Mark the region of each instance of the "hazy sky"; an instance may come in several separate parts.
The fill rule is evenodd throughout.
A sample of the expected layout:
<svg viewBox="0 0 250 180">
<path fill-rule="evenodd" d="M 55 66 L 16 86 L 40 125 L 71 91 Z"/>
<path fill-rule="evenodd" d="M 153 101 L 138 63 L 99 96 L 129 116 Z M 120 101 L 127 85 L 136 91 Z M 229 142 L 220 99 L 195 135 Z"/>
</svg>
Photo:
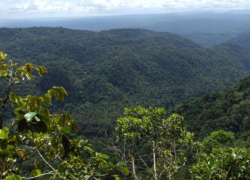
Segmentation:
<svg viewBox="0 0 250 180">
<path fill-rule="evenodd" d="M 169 13 L 179 11 L 202 10 L 224 10 L 241 9 L 245 9 L 250 8 L 250 0 L 0 0 L 0 19 L 17 18 L 22 18 L 45 17 L 69 17 L 76 16 L 80 17 L 91 16 L 107 15 L 130 14 L 160 13 Z"/>
</svg>

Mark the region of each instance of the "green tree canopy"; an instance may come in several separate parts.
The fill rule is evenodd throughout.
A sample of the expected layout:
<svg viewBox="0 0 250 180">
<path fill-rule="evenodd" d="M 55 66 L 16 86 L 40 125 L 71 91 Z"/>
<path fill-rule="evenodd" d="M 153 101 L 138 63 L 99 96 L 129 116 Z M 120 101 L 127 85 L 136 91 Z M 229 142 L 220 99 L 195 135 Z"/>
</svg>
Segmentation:
<svg viewBox="0 0 250 180">
<path fill-rule="evenodd" d="M 124 141 L 126 146 L 124 154 L 127 155 L 132 165 L 133 178 L 138 179 L 140 177 L 152 179 L 172 179 L 174 175 L 181 167 L 185 166 L 186 161 L 185 152 L 191 147 L 193 140 L 193 134 L 187 131 L 184 125 L 184 118 L 179 115 L 174 114 L 167 118 L 164 108 L 156 108 L 150 107 L 147 109 L 139 106 L 137 107 L 125 108 L 124 117 L 118 119 L 116 128 L 117 138 L 120 141 Z M 142 147 L 148 147 L 148 156 L 142 153 L 135 145 L 142 144 Z M 147 175 L 140 172 L 139 168 L 136 168 L 136 162 L 141 161 L 143 165 Z"/>
<path fill-rule="evenodd" d="M 0 52 L 0 74 L 1 80 L 7 80 L 6 91 L 5 96 L 0 99 L 2 104 L 0 114 L 0 178 L 9 180 L 16 179 L 34 179 L 43 176 L 47 176 L 52 179 L 65 179 L 69 180 L 84 179 L 120 179 L 120 172 L 126 175 L 129 173 L 125 163 L 119 163 L 114 160 L 110 160 L 109 156 L 101 153 L 95 152 L 88 140 L 76 135 L 78 128 L 76 123 L 69 113 L 59 114 L 51 114 L 49 107 L 54 99 L 64 101 L 64 96 L 68 94 L 64 88 L 55 86 L 42 96 L 33 95 L 19 96 L 13 93 L 12 89 L 19 81 L 19 79 L 26 80 L 30 80 L 34 76 L 34 70 L 36 70 L 40 76 L 47 72 L 46 68 L 42 66 L 38 67 L 32 64 L 28 63 L 23 66 L 18 67 L 18 64 L 13 63 L 11 60 L 7 60 L 7 56 L 4 52 Z M 8 128 L 5 124 L 7 120 L 4 119 L 5 107 L 11 105 L 14 110 L 15 117 L 12 123 Z M 10 104 L 7 103 L 9 99 Z"/>
<path fill-rule="evenodd" d="M 203 179 L 212 180 L 245 180 L 250 178 L 250 150 L 248 149 L 242 148 L 220 148 L 216 149 L 213 149 L 212 153 L 209 154 L 203 153 L 200 154 L 198 163 L 193 166 L 191 170 L 192 178 L 192 179 L 197 180 L 205 180 Z"/>
</svg>

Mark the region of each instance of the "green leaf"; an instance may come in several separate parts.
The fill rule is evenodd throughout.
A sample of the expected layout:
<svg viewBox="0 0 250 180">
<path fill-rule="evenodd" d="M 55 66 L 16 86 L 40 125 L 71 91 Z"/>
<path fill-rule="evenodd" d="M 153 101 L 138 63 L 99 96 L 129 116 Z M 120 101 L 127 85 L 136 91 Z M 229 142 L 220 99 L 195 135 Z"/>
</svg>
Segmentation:
<svg viewBox="0 0 250 180">
<path fill-rule="evenodd" d="M 40 169 L 35 169 L 30 173 L 34 176 L 38 176 L 42 174 Z"/>
<path fill-rule="evenodd" d="M 28 123 L 29 122 L 33 119 L 33 117 L 36 115 L 38 114 L 35 112 L 28 112 L 30 113 L 26 113 L 24 116 Z"/>
<path fill-rule="evenodd" d="M 5 150 L 1 150 L 0 148 L 0 157 L 4 158 L 9 156 L 10 155 L 14 154 L 9 150 L 15 149 L 14 148 L 14 146 L 12 145 L 8 145 L 6 149 Z"/>
<path fill-rule="evenodd" d="M 21 115 L 19 114 L 23 115 L 26 113 L 24 111 L 19 109 L 15 109 L 14 112 L 16 115 Z"/>
<path fill-rule="evenodd" d="M 108 159 L 110 157 L 106 154 L 98 153 L 96 153 L 96 156 L 98 156 L 105 159 Z"/>
<path fill-rule="evenodd" d="M 0 129 L 0 140 L 3 139 L 7 139 L 9 134 L 9 129 L 6 127 L 2 127 L 4 128 Z"/>
<path fill-rule="evenodd" d="M 62 133 L 68 133 L 72 130 L 71 129 L 70 127 L 64 127 L 62 128 L 61 129 Z"/>
<path fill-rule="evenodd" d="M 0 157 L 3 158 L 4 158 L 10 155 L 11 154 L 9 150 L 1 150 L 0 148 Z"/>
<path fill-rule="evenodd" d="M 91 152 L 95 152 L 94 151 L 91 147 L 87 146 L 84 146 L 84 150 L 87 150 Z"/>
<path fill-rule="evenodd" d="M 9 176 L 5 179 L 8 180 L 22 180 L 22 178 L 18 175 L 10 175 L 12 176 Z"/>
<path fill-rule="evenodd" d="M 127 167 L 122 165 L 118 166 L 118 167 L 126 176 L 129 175 L 129 171 Z"/>
<path fill-rule="evenodd" d="M 86 175 L 85 174 L 84 179 L 89 179 L 91 176 L 90 175 Z"/>
<path fill-rule="evenodd" d="M 80 142 L 83 138 L 83 136 L 81 135 L 77 137 L 77 141 Z"/>
<path fill-rule="evenodd" d="M 36 116 L 34 116 L 35 121 L 40 122 L 42 120 Z"/>
<path fill-rule="evenodd" d="M 49 117 L 44 114 L 38 113 L 38 117 L 44 121 L 47 125 L 50 125 L 51 123 L 51 119 Z"/>
<path fill-rule="evenodd" d="M 12 91 L 9 96 L 9 99 L 12 104 L 12 106 L 15 104 L 13 104 L 16 100 L 16 96 Z"/>
<path fill-rule="evenodd" d="M 126 166 L 128 165 L 124 162 L 120 162 L 116 165 L 119 166 Z"/>
<path fill-rule="evenodd" d="M 130 174 L 129 173 L 129 169 L 128 171 L 127 164 L 124 162 L 119 162 L 117 165 L 118 169 L 119 169 L 126 175 Z"/>
</svg>

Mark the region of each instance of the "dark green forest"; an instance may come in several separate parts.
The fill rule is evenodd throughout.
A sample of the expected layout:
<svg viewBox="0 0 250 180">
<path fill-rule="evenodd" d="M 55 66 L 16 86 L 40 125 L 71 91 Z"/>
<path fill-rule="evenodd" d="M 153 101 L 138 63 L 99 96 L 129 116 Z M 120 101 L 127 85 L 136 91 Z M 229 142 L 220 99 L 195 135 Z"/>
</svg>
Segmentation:
<svg viewBox="0 0 250 180">
<path fill-rule="evenodd" d="M 235 83 L 250 73 L 250 53 L 239 45 L 231 42 L 222 44 L 209 48 L 204 48 L 180 36 L 168 33 L 162 33 L 138 29 L 125 29 L 96 32 L 58 28 L 49 28 L 35 27 L 26 29 L 16 28 L 12 29 L 4 28 L 0 29 L 0 48 L 9 54 L 9 58 L 21 63 L 28 61 L 34 64 L 41 64 L 48 68 L 48 74 L 34 83 L 25 81 L 16 91 L 20 93 L 42 94 L 53 86 L 62 86 L 67 90 L 69 95 L 64 104 L 57 103 L 55 109 L 70 112 L 79 124 L 82 134 L 89 137 L 94 136 L 108 136 L 112 134 L 116 119 L 121 116 L 124 107 L 128 107 L 134 105 L 162 107 L 167 109 L 181 102 L 191 102 L 193 97 L 197 97 L 207 93 L 218 91 Z"/>
<path fill-rule="evenodd" d="M 0 113 L 0 152 L 1 170 L 0 179 L 26 179 L 44 176 L 52 179 L 113 179 L 117 180 L 126 179 L 152 179 L 156 180 L 165 179 L 226 179 L 250 179 L 249 151 L 250 117 L 248 110 L 250 106 L 249 96 L 250 84 L 250 51 L 246 33 L 236 37 L 227 42 L 208 48 L 201 47 L 193 42 L 178 35 L 164 32 L 157 32 L 141 29 L 119 29 L 97 32 L 44 27 L 0 29 L 0 60 L 1 94 L 2 109 Z"/>
<path fill-rule="evenodd" d="M 196 134 L 198 138 L 203 138 L 208 135 L 213 131 L 222 129 L 228 131 L 234 132 L 237 138 L 242 138 L 245 140 L 249 140 L 248 137 L 250 128 L 249 124 L 250 120 L 250 116 L 249 111 L 250 103 L 249 98 L 250 94 L 250 77 L 245 77 L 247 78 L 241 80 L 234 86 L 227 88 L 220 92 L 216 93 L 207 94 L 199 98 L 196 98 L 192 103 L 179 105 L 173 109 L 171 109 L 171 112 L 175 112 L 183 115 L 186 121 L 188 129 Z"/>
<path fill-rule="evenodd" d="M 250 36 L 250 29 L 248 32 L 244 33 L 241 34 L 231 39 L 230 38 L 230 42 L 231 42 L 239 44 L 246 49 L 248 49 L 250 52 L 250 42 L 249 44 Z"/>
</svg>

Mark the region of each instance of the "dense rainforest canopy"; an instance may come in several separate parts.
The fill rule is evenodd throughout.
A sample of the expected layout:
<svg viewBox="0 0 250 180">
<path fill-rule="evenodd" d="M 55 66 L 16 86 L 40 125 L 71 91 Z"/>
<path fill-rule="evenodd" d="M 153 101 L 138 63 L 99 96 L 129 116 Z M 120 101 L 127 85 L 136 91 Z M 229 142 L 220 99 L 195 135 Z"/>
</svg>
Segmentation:
<svg viewBox="0 0 250 180">
<path fill-rule="evenodd" d="M 227 43 L 206 49 L 188 40 L 177 35 L 137 29 L 125 29 L 96 32 L 58 28 L 47 28 L 35 27 L 25 29 L 17 28 L 13 29 L 1 28 L 0 33 L 1 49 L 8 53 L 11 58 L 22 64 L 28 59 L 32 64 L 41 64 L 47 67 L 48 74 L 34 82 L 24 83 L 15 90 L 21 94 L 27 93 L 34 94 L 43 94 L 54 85 L 63 87 L 68 91 L 69 95 L 64 104 L 55 103 L 56 110 L 70 112 L 79 124 L 82 134 L 89 136 L 96 136 L 111 135 L 116 119 L 122 115 L 123 108 L 133 105 L 154 106 L 169 108 L 183 101 L 191 102 L 193 97 L 201 96 L 206 93 L 222 90 L 224 87 L 232 85 L 250 73 L 250 53 L 239 45 L 232 43 Z"/>
<path fill-rule="evenodd" d="M 188 129 L 195 133 L 199 137 L 203 137 L 209 135 L 212 131 L 222 129 L 234 132 L 239 138 L 242 134 L 242 138 L 247 138 L 247 134 L 249 134 L 250 126 L 249 127 L 250 117 L 249 111 L 250 103 L 249 99 L 250 97 L 249 91 L 250 89 L 250 77 L 246 77 L 234 86 L 227 88 L 220 92 L 216 93 L 207 94 L 199 98 L 195 99 L 192 103 L 180 105 L 171 110 L 173 112 L 179 113 L 183 115 L 187 121 L 187 125 Z"/>
<path fill-rule="evenodd" d="M 243 79 L 236 85 L 217 92 L 230 85 L 249 74 L 250 68 L 250 54 L 248 50 L 248 44 L 240 36 L 227 43 L 221 44 L 211 48 L 203 48 L 190 41 L 179 36 L 168 33 L 159 33 L 146 30 L 134 29 L 127 29 L 96 32 L 73 30 L 58 28 L 46 28 L 10 29 L 2 28 L 0 32 L 1 48 L 12 54 L 11 58 L 21 64 L 20 68 L 16 68 L 17 64 L 11 61 L 5 62 L 7 55 L 1 52 L 0 76 L 7 81 L 1 81 L 1 87 L 6 87 L 1 90 L 2 111 L 0 115 L 0 144 L 1 178 L 13 179 L 32 179 L 42 176 L 48 176 L 52 179 L 161 179 L 246 179 L 250 178 L 249 165 L 249 126 L 248 99 L 250 84 L 250 77 Z M 101 143 L 101 149 L 111 155 L 98 153 L 86 138 L 76 135 L 79 126 L 79 133 L 89 137 L 100 137 L 91 140 L 96 144 Z M 64 104 L 59 102 L 52 105 L 52 99 L 63 100 L 65 94 L 69 95 Z M 39 75 L 45 75 L 42 79 L 32 73 L 35 69 Z M 35 79 L 34 83 L 22 80 L 31 78 Z M 45 67 L 32 64 L 44 64 L 48 69 L 48 75 Z M 133 106 L 126 108 L 122 116 L 123 107 Z M 25 64 L 27 58 L 31 63 Z M 174 111 L 182 115 L 172 114 Z M 63 111 L 69 111 L 73 116 Z M 194 98 L 201 95 L 205 95 L 199 98 Z M 179 102 L 185 102 L 176 106 Z"/>
</svg>

